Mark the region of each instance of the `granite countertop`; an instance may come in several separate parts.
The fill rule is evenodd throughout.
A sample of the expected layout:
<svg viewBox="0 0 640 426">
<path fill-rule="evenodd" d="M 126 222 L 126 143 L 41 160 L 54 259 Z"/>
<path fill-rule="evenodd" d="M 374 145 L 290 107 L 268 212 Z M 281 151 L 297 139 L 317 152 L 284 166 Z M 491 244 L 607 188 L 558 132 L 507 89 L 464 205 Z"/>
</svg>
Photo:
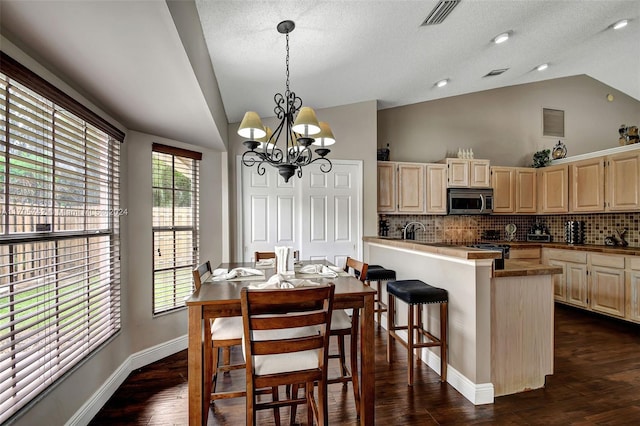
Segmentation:
<svg viewBox="0 0 640 426">
<path fill-rule="evenodd" d="M 640 247 L 626 247 L 602 245 L 578 244 L 570 244 L 562 242 L 536 242 L 514 241 L 491 241 L 491 243 L 502 244 L 508 244 L 512 249 L 523 248 L 552 248 L 569 250 L 597 252 L 608 254 L 619 254 L 633 256 L 640 256 Z"/>
<path fill-rule="evenodd" d="M 430 243 L 381 237 L 363 237 L 363 242 L 377 243 L 399 248 L 430 253 L 443 255 L 465 259 L 473 260 L 486 259 L 495 259 L 501 257 L 501 253 L 494 251 L 490 251 L 472 248 L 461 245 L 456 245 L 444 243 Z"/>
</svg>

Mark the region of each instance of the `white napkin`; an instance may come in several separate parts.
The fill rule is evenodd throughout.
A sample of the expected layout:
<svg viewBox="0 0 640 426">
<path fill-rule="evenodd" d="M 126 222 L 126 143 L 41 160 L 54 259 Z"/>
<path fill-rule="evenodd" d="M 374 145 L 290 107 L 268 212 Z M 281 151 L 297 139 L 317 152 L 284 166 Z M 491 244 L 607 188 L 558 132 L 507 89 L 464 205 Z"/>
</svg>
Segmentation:
<svg viewBox="0 0 640 426">
<path fill-rule="evenodd" d="M 290 253 L 289 247 L 285 246 L 275 246 L 276 260 L 277 269 L 277 273 L 281 274 L 288 271 L 288 260 Z"/>
<path fill-rule="evenodd" d="M 213 271 L 213 281 L 222 281 L 232 279 L 238 277 L 248 276 L 255 275 L 264 275 L 263 272 L 256 269 L 243 267 L 233 268 L 230 272 L 225 268 L 218 268 Z"/>
<path fill-rule="evenodd" d="M 249 284 L 248 288 L 255 289 L 287 289 L 302 287 L 307 287 L 318 286 L 322 284 L 311 281 L 303 279 L 289 279 L 285 278 L 282 274 L 274 274 L 267 282 L 261 283 L 253 283 Z"/>
<path fill-rule="evenodd" d="M 256 262 L 256 266 L 274 266 L 275 262 L 275 258 L 272 258 L 268 259 L 263 259 L 259 260 Z"/>
<path fill-rule="evenodd" d="M 314 274 L 321 275 L 327 277 L 334 278 L 338 276 L 335 270 L 325 265 L 319 264 L 312 264 L 310 265 L 306 265 L 301 268 L 299 272 L 303 274 Z"/>
</svg>

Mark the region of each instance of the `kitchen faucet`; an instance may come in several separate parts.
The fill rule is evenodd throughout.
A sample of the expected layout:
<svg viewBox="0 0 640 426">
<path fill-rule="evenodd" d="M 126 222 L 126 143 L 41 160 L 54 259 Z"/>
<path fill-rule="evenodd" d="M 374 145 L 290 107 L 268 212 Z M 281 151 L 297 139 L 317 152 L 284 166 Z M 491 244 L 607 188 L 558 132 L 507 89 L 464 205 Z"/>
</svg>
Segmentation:
<svg viewBox="0 0 640 426">
<path fill-rule="evenodd" d="M 416 225 L 420 225 L 425 232 L 426 232 L 426 228 L 424 224 L 420 222 L 414 221 L 415 222 L 411 222 L 407 223 L 403 229 L 403 239 L 406 240 L 407 238 L 406 234 L 409 227 L 410 226 Z"/>
</svg>

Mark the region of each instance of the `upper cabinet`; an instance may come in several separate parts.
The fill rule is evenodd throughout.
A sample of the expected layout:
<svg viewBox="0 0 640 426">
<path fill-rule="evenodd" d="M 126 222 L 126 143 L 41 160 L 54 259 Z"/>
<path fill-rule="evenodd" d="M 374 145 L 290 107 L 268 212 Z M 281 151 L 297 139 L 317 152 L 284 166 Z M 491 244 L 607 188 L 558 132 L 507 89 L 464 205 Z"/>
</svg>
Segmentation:
<svg viewBox="0 0 640 426">
<path fill-rule="evenodd" d="M 426 212 L 430 214 L 447 214 L 447 168 L 445 164 L 426 164 Z"/>
<path fill-rule="evenodd" d="M 605 179 L 604 168 L 605 160 L 601 157 L 574 162 L 569 165 L 571 190 L 570 191 L 570 211 L 578 213 L 604 211 L 605 207 L 605 190 Z"/>
<path fill-rule="evenodd" d="M 377 162 L 377 176 L 378 178 L 377 193 L 378 212 L 388 213 L 396 211 L 396 164 L 391 162 Z"/>
<path fill-rule="evenodd" d="M 448 180 L 448 188 L 487 188 L 491 187 L 490 176 L 490 160 L 472 159 L 446 158 L 444 161 L 447 166 Z"/>
<path fill-rule="evenodd" d="M 605 158 L 606 162 L 606 211 L 637 211 L 640 207 L 640 151 L 631 151 L 618 154 L 610 155 Z"/>
<path fill-rule="evenodd" d="M 626 152 L 582 160 L 569 163 L 570 173 L 570 211 L 578 213 L 589 212 L 613 212 L 636 211 L 640 208 L 640 152 L 635 150 Z"/>
<path fill-rule="evenodd" d="M 569 199 L 568 192 L 569 188 L 568 171 L 568 165 L 562 164 L 537 169 L 538 206 L 537 213 L 567 213 L 569 210 Z"/>
<path fill-rule="evenodd" d="M 445 164 L 431 164 L 396 162 L 378 162 L 378 213 L 416 214 L 446 214 L 447 210 L 446 186 L 447 182 L 447 168 Z"/>
<path fill-rule="evenodd" d="M 398 212 L 409 213 L 425 213 L 425 207 L 424 197 L 425 191 L 425 165 L 412 163 L 398 163 L 398 173 L 397 177 L 398 181 L 397 192 L 398 208 Z"/>
<path fill-rule="evenodd" d="M 494 202 L 493 213 L 514 214 L 529 214 L 536 213 L 537 209 L 536 200 L 536 170 L 531 168 L 513 167 L 497 167 L 491 167 L 491 186 L 494 192 Z"/>
</svg>

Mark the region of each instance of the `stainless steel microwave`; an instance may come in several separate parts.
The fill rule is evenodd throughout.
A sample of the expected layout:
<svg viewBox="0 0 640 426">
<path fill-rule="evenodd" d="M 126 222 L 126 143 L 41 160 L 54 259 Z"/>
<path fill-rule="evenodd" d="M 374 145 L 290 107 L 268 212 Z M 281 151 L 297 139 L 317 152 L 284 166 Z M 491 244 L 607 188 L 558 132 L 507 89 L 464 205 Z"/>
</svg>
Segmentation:
<svg viewBox="0 0 640 426">
<path fill-rule="evenodd" d="M 466 215 L 481 214 L 490 214 L 493 210 L 493 189 L 479 189 L 457 188 L 448 188 L 448 214 L 462 214 Z"/>
</svg>

